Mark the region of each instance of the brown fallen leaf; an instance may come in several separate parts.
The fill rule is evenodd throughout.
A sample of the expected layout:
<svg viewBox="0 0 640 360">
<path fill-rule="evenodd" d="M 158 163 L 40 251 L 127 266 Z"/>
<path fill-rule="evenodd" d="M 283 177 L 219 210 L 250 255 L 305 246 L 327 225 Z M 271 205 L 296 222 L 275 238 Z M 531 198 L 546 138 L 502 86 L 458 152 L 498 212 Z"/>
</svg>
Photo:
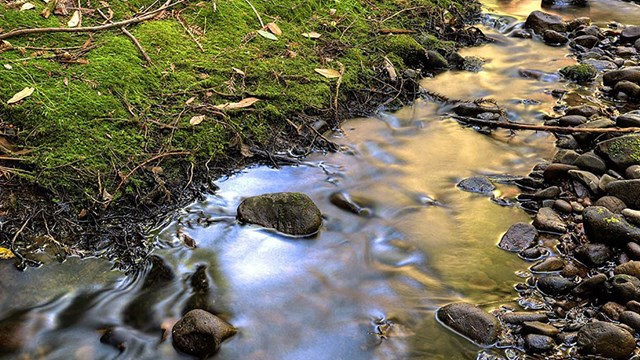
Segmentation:
<svg viewBox="0 0 640 360">
<path fill-rule="evenodd" d="M 221 110 L 232 110 L 237 109 L 246 108 L 251 106 L 257 102 L 261 100 L 253 97 L 249 97 L 242 100 L 238 102 L 228 103 L 218 105 L 214 106 L 216 109 Z"/>
<path fill-rule="evenodd" d="M 191 126 L 195 126 L 201 123 L 205 120 L 206 116 L 204 115 L 200 115 L 196 116 L 193 116 L 190 120 L 189 122 Z"/>
<path fill-rule="evenodd" d="M 190 98 L 185 102 L 185 105 L 188 105 L 192 103 L 196 98 L 195 96 Z"/>
<path fill-rule="evenodd" d="M 281 30 L 277 24 L 272 22 L 273 23 L 268 23 L 266 26 L 272 33 L 278 36 L 282 35 L 282 31 Z"/>
<path fill-rule="evenodd" d="M 389 59 L 385 55 L 384 60 L 384 66 L 387 71 L 388 74 L 391 81 L 393 82 L 397 81 L 398 78 L 397 73 L 394 66 Z"/>
<path fill-rule="evenodd" d="M 49 7 L 45 7 L 43 11 L 41 12 L 41 16 L 47 19 L 50 17 L 51 13 L 51 11 Z"/>
<path fill-rule="evenodd" d="M 29 87 L 25 87 L 24 89 L 17 93 L 10 99 L 7 102 L 7 104 L 11 104 L 16 103 L 31 95 L 35 90 L 35 88 Z"/>
<path fill-rule="evenodd" d="M 236 73 L 242 76 L 246 76 L 245 72 L 237 68 L 233 67 L 232 70 Z"/>
<path fill-rule="evenodd" d="M 21 6 L 20 11 L 31 10 L 36 8 L 36 6 L 34 4 L 27 2 Z"/>
<path fill-rule="evenodd" d="M 9 249 L 1 247 L 0 248 L 0 259 L 4 259 L 3 260 L 15 258 L 15 256 L 13 252 Z"/>
<path fill-rule="evenodd" d="M 75 10 L 71 18 L 68 23 L 68 27 L 71 28 L 77 27 L 80 25 L 81 19 L 81 15 L 79 11 L 77 10 Z"/>
<path fill-rule="evenodd" d="M 333 69 L 328 69 L 316 68 L 315 71 L 323 76 L 327 78 L 339 78 L 342 76 L 341 73 Z"/>
<path fill-rule="evenodd" d="M 313 32 L 303 33 L 302 32 L 302 36 L 312 39 L 316 39 L 321 37 L 322 35 L 316 32 L 312 31 Z"/>
</svg>

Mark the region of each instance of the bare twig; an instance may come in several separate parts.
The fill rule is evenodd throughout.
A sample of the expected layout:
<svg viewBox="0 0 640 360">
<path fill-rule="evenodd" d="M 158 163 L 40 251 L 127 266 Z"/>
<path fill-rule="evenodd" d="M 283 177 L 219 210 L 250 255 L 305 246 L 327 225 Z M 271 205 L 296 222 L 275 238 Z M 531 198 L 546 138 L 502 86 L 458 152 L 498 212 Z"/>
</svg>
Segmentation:
<svg viewBox="0 0 640 360">
<path fill-rule="evenodd" d="M 517 130 L 525 130 L 544 131 L 554 133 L 592 133 L 596 134 L 611 133 L 633 133 L 640 132 L 640 127 L 617 128 L 608 128 L 566 127 L 558 126 L 536 125 L 526 124 L 514 122 L 498 121 L 494 121 L 481 119 L 470 117 L 454 115 L 450 115 L 448 116 L 460 121 L 472 124 L 501 128 Z"/>
<path fill-rule="evenodd" d="M 176 13 L 176 18 L 181 25 L 185 31 L 190 37 L 202 52 L 205 52 L 204 48 L 193 33 L 188 27 L 186 23 L 181 17 L 179 13 L 177 15 Z"/>
<path fill-rule="evenodd" d="M 61 27 L 55 28 L 32 28 L 15 30 L 0 34 L 0 40 L 2 40 L 26 34 L 49 33 L 67 32 L 70 33 L 93 32 L 106 30 L 116 28 L 121 28 L 124 26 L 141 22 L 154 18 L 159 13 L 187 1 L 188 0 L 178 0 L 172 4 L 170 0 L 168 0 L 164 5 L 157 9 L 147 12 L 140 16 L 117 22 L 97 26 L 68 28 Z"/>
<path fill-rule="evenodd" d="M 142 46 L 132 33 L 131 33 L 124 27 L 120 28 L 124 34 L 131 39 L 134 44 L 138 49 L 141 53 L 147 62 L 148 65 L 152 65 L 152 61 Z"/>
<path fill-rule="evenodd" d="M 249 5 L 252 9 L 256 15 L 259 21 L 262 28 L 265 28 L 265 25 L 260 15 L 256 9 L 253 5 L 249 0 L 245 0 Z"/>
</svg>

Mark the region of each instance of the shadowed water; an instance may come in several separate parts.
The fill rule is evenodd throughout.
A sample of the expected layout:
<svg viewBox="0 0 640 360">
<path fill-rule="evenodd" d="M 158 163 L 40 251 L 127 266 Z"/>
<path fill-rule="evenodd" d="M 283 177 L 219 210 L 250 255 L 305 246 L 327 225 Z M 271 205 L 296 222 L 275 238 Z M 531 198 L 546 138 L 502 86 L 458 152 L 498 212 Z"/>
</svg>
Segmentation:
<svg viewBox="0 0 640 360">
<path fill-rule="evenodd" d="M 528 214 L 516 207 L 495 204 L 512 202 L 518 190 L 512 186 L 499 184 L 492 197 L 464 192 L 455 187 L 462 178 L 477 175 L 526 175 L 537 162 L 553 155 L 553 138 L 545 133 L 497 131 L 488 137 L 443 116 L 450 108 L 424 99 L 394 113 L 381 113 L 375 118 L 350 120 L 332 138 L 346 149 L 338 154 L 312 154 L 301 166 L 280 168 L 256 167 L 217 181 L 219 191 L 184 209 L 163 227 L 150 233 L 161 249 L 154 252 L 175 272 L 174 277 L 148 270 L 130 278 L 109 269 L 111 264 L 98 259 L 77 260 L 17 273 L 9 262 L 0 262 L 0 333 L 1 358 L 14 359 L 26 354 L 35 359 L 184 359 L 163 336 L 193 298 L 189 279 L 199 265 L 206 265 L 213 293 L 206 299 L 213 310 L 240 330 L 237 335 L 223 344 L 217 359 L 475 359 L 478 347 L 454 335 L 435 321 L 434 312 L 439 306 L 456 300 L 482 304 L 487 309 L 513 303 L 516 272 L 529 264 L 495 246 L 503 232 L 514 222 L 530 220 Z M 423 88 L 458 99 L 492 98 L 507 108 L 510 119 L 532 123 L 553 112 L 558 100 L 550 95 L 553 89 L 569 90 L 571 101 L 591 101 L 591 89 L 564 83 L 554 74 L 560 67 L 573 63 L 566 48 L 552 48 L 530 40 L 513 39 L 502 35 L 535 8 L 529 1 L 489 1 L 487 6 L 503 16 L 486 18 L 499 29 L 483 29 L 499 42 L 462 51 L 463 55 L 484 58 L 483 72 L 447 72 L 422 82 Z M 254 226 L 241 225 L 235 221 L 235 209 L 244 197 L 278 191 L 303 191 L 317 203 L 325 219 L 320 234 L 311 238 L 291 238 Z M 338 191 L 347 193 L 370 209 L 371 216 L 357 216 L 330 203 L 330 195 Z M 615 19 L 616 12 L 594 4 L 586 14 L 603 21 L 634 22 L 627 17 Z M 532 69 L 548 74 L 537 79 L 521 77 L 521 69 Z M 603 1 L 630 9 L 640 18 L 640 7 L 626 3 Z M 185 245 L 184 239 L 194 239 L 196 249 Z"/>
</svg>

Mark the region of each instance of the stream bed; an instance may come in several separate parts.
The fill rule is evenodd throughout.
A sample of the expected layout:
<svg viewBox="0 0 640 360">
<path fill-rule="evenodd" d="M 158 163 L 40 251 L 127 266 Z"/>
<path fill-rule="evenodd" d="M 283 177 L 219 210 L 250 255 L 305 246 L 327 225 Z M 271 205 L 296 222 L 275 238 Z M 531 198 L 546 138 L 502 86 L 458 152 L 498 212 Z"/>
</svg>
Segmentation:
<svg viewBox="0 0 640 360">
<path fill-rule="evenodd" d="M 555 137 L 543 132 L 499 130 L 488 136 L 446 117 L 449 107 L 426 98 L 393 113 L 381 112 L 376 117 L 348 120 L 332 138 L 345 149 L 339 153 L 310 155 L 300 166 L 276 168 L 258 166 L 216 181 L 219 191 L 181 210 L 172 220 L 149 234 L 157 242 L 156 261 L 172 269 L 175 276 L 157 275 L 157 268 L 129 277 L 113 270 L 106 260 L 69 258 L 66 262 L 48 264 L 46 271 L 32 269 L 19 273 L 8 260 L 0 263 L 0 359 L 186 359 L 162 336 L 192 299 L 190 276 L 204 265 L 212 286 L 212 310 L 238 328 L 238 334 L 224 343 L 216 359 L 476 359 L 480 348 L 447 330 L 435 320 L 435 309 L 450 302 L 467 301 L 489 309 L 505 305 L 516 306 L 513 286 L 524 278 L 529 263 L 495 246 L 504 232 L 515 222 L 530 222 L 530 216 L 516 205 L 517 187 L 501 184 L 490 194 L 482 195 L 461 191 L 455 185 L 464 178 L 483 174 L 497 180 L 526 175 L 536 164 L 553 156 Z M 575 63 L 567 47 L 550 47 L 537 40 L 512 39 L 504 34 L 540 7 L 538 1 L 516 1 L 487 0 L 484 31 L 495 43 L 462 50 L 460 54 L 483 59 L 482 71 L 450 71 L 422 81 L 423 88 L 453 99 L 491 98 L 506 109 L 511 120 L 538 124 L 558 106 L 597 102 L 591 88 L 562 81 L 556 70 Z M 322 211 L 324 224 L 317 237 L 293 238 L 254 226 L 239 224 L 235 219 L 236 207 L 248 196 L 281 191 L 300 191 L 310 196 Z M 563 10 L 562 15 L 589 16 L 602 26 L 612 21 L 628 24 L 640 23 L 640 5 L 607 0 L 594 2 L 586 9 Z M 371 211 L 370 216 L 359 216 L 334 206 L 329 198 L 338 191 L 362 200 Z M 535 79 L 521 76 L 523 68 L 545 74 Z M 569 91 L 561 104 L 552 94 L 554 89 Z"/>
</svg>

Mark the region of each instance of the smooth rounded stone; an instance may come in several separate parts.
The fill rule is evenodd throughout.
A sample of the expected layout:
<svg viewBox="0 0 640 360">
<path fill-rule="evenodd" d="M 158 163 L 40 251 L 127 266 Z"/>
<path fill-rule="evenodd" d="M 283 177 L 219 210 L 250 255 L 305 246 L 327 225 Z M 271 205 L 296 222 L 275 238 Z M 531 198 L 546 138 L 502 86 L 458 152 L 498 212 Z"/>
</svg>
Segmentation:
<svg viewBox="0 0 640 360">
<path fill-rule="evenodd" d="M 579 156 L 574 163 L 574 165 L 578 166 L 580 169 L 595 173 L 604 173 L 607 169 L 605 161 L 599 156 L 594 153 L 595 152 L 590 151 Z"/>
<path fill-rule="evenodd" d="M 583 116 L 587 118 L 591 118 L 592 116 L 599 115 L 601 114 L 600 109 L 594 106 L 588 105 L 579 105 L 575 106 L 572 106 L 568 108 L 565 112 L 565 116 L 572 115 L 578 115 Z"/>
<path fill-rule="evenodd" d="M 636 40 L 640 39 L 640 26 L 628 26 L 621 32 L 620 37 L 621 42 L 632 43 L 636 41 Z"/>
<path fill-rule="evenodd" d="M 574 254 L 577 259 L 585 264 L 599 266 L 605 264 L 613 255 L 613 253 L 609 246 L 599 243 L 588 243 L 578 247 L 574 250 Z"/>
<path fill-rule="evenodd" d="M 581 155 L 577 153 L 577 152 L 573 150 L 559 149 L 554 156 L 554 157 L 552 161 L 554 163 L 573 165 L 575 161 Z"/>
<path fill-rule="evenodd" d="M 509 33 L 509 36 L 514 38 L 529 39 L 533 36 L 532 35 L 531 32 L 526 29 L 515 29 Z"/>
<path fill-rule="evenodd" d="M 597 44 L 598 44 L 599 40 L 597 36 L 591 35 L 581 35 L 583 36 L 574 37 L 573 42 L 588 49 L 594 48 L 593 47 Z"/>
<path fill-rule="evenodd" d="M 637 313 L 632 311 L 625 311 L 620 314 L 619 321 L 629 326 L 635 330 L 638 331 L 640 330 L 640 314 Z"/>
<path fill-rule="evenodd" d="M 428 50 L 426 53 L 426 58 L 424 62 L 425 69 L 448 69 L 449 65 L 448 61 L 442 55 L 436 51 L 432 50 Z"/>
<path fill-rule="evenodd" d="M 627 221 L 634 225 L 639 226 L 640 226 L 640 211 L 638 210 L 627 209 L 623 209 L 621 213 L 625 218 Z"/>
<path fill-rule="evenodd" d="M 612 292 L 618 301 L 627 302 L 633 300 L 640 301 L 640 279 L 630 275 L 622 274 L 618 274 L 613 276 L 610 280 L 610 285 Z"/>
<path fill-rule="evenodd" d="M 527 260 L 534 260 L 538 259 L 547 254 L 548 254 L 548 250 L 544 248 L 540 247 L 535 247 L 527 249 L 526 249 L 519 252 L 519 256 Z"/>
<path fill-rule="evenodd" d="M 579 148 L 579 145 L 576 139 L 571 135 L 559 135 L 556 141 L 556 147 L 563 149 L 572 149 L 574 150 Z"/>
<path fill-rule="evenodd" d="M 491 345 L 497 341 L 499 332 L 501 331 L 501 326 L 498 319 L 484 311 L 475 305 L 466 303 L 454 303 L 442 307 L 436 311 L 436 318 L 454 331 L 481 345 Z"/>
<path fill-rule="evenodd" d="M 608 118 L 595 118 L 587 123 L 578 126 L 575 128 L 601 128 L 599 129 L 606 128 L 615 127 L 615 122 Z M 588 133 L 577 133 L 573 135 L 577 142 L 581 144 L 587 145 L 594 140 L 600 135 Z"/>
<path fill-rule="evenodd" d="M 635 111 L 627 113 L 618 116 L 616 119 L 616 125 L 619 127 L 640 127 L 640 113 L 639 113 Z"/>
<path fill-rule="evenodd" d="M 626 308 L 631 311 L 638 313 L 640 313 L 640 302 L 633 300 L 630 301 L 626 303 Z"/>
<path fill-rule="evenodd" d="M 561 191 L 559 187 L 557 186 L 552 186 L 538 191 L 533 194 L 533 197 L 537 199 L 553 199 L 560 195 Z"/>
<path fill-rule="evenodd" d="M 519 252 L 529 248 L 535 244 L 539 236 L 537 229 L 531 224 L 519 222 L 512 225 L 502 237 L 498 246 L 502 249 L 514 252 Z"/>
<path fill-rule="evenodd" d="M 576 339 L 578 345 L 583 353 L 617 359 L 626 358 L 631 355 L 635 348 L 636 344 L 634 336 L 627 331 L 613 324 L 599 321 L 595 321 L 582 327 L 579 331 Z"/>
<path fill-rule="evenodd" d="M 567 115 L 569 116 L 564 116 L 558 119 L 558 122 L 560 126 L 566 126 L 571 127 L 580 125 L 585 123 L 589 120 L 585 117 L 580 115 Z"/>
<path fill-rule="evenodd" d="M 636 49 L 640 51 L 640 39 L 639 39 L 635 41 L 634 46 Z"/>
<path fill-rule="evenodd" d="M 623 201 L 618 198 L 614 196 L 603 196 L 597 200 L 594 204 L 596 206 L 600 206 L 604 207 L 613 212 L 618 214 L 622 212 L 627 206 Z"/>
<path fill-rule="evenodd" d="M 543 313 L 530 312 L 526 312 L 520 311 L 522 312 L 514 312 L 504 313 L 502 316 L 502 320 L 506 323 L 516 325 L 520 325 L 526 322 L 546 322 L 550 321 L 547 315 Z"/>
<path fill-rule="evenodd" d="M 173 326 L 172 333 L 172 338 L 174 346 L 181 351 L 199 357 L 206 357 L 216 353 L 222 342 L 233 335 L 238 331 L 235 328 L 223 320 L 204 310 L 197 309 L 191 311 L 186 314 Z"/>
<path fill-rule="evenodd" d="M 572 294 L 575 296 L 583 298 L 583 297 L 599 293 L 603 288 L 603 286 L 607 279 L 606 275 L 601 273 L 584 280 L 580 283 L 572 290 Z"/>
<path fill-rule="evenodd" d="M 570 213 L 574 210 L 573 209 L 572 205 L 567 201 L 565 200 L 559 199 L 554 201 L 553 208 L 561 212 L 566 213 Z"/>
<path fill-rule="evenodd" d="M 610 182 L 606 187 L 606 190 L 609 195 L 614 196 L 620 199 L 629 207 L 633 209 L 640 209 L 640 179 L 636 179 L 632 180 L 619 180 Z"/>
<path fill-rule="evenodd" d="M 633 276 L 637 278 L 640 278 L 640 261 L 629 261 L 627 262 L 619 265 L 614 269 L 614 273 L 617 274 L 624 274 Z"/>
<path fill-rule="evenodd" d="M 529 334 L 525 336 L 525 345 L 526 349 L 530 352 L 539 353 L 546 352 L 552 350 L 556 345 L 554 341 L 551 337 L 543 335 L 535 334 Z"/>
<path fill-rule="evenodd" d="M 552 199 L 545 199 L 541 201 L 542 207 L 552 208 L 555 201 Z"/>
<path fill-rule="evenodd" d="M 600 178 L 599 185 L 598 184 L 600 191 L 605 192 L 606 192 L 606 186 L 610 183 L 617 180 L 616 178 L 608 174 L 605 174 Z"/>
<path fill-rule="evenodd" d="M 237 210 L 237 217 L 240 222 L 255 224 L 268 228 L 272 228 L 283 233 L 297 236 L 302 235 L 302 236 L 311 235 L 317 233 L 322 223 L 322 215 L 320 211 L 313 201 L 305 194 L 300 193 L 282 192 L 261 195 L 247 198 L 242 201 Z"/>
<path fill-rule="evenodd" d="M 638 260 L 640 260 L 640 244 L 633 242 L 628 242 L 626 245 L 626 249 L 627 253 L 631 259 Z"/>
<path fill-rule="evenodd" d="M 634 47 L 624 46 L 618 46 L 620 47 L 616 47 L 614 51 L 615 55 L 616 55 L 623 58 L 629 58 L 629 57 L 637 55 L 637 51 Z"/>
<path fill-rule="evenodd" d="M 538 34 L 542 34 L 546 30 L 552 30 L 560 32 L 565 32 L 567 28 L 567 24 L 559 16 L 546 13 L 539 11 L 533 11 L 528 17 L 525 23 L 524 27 L 531 29 Z"/>
<path fill-rule="evenodd" d="M 611 319 L 615 321 L 619 321 L 619 318 L 622 312 L 626 311 L 626 307 L 622 305 L 612 301 L 608 301 L 610 302 L 605 303 L 601 308 L 602 313 L 606 315 L 609 319 Z"/>
<path fill-rule="evenodd" d="M 543 172 L 543 176 L 546 181 L 551 181 L 566 178 L 568 177 L 568 172 L 572 170 L 576 170 L 580 169 L 577 166 L 564 164 L 553 163 L 548 166 Z"/>
<path fill-rule="evenodd" d="M 640 68 L 634 67 L 630 67 L 623 69 L 610 71 L 605 73 L 603 76 L 603 82 L 605 86 L 609 86 L 613 87 L 616 84 L 621 81 L 629 81 L 635 83 L 640 83 Z"/>
<path fill-rule="evenodd" d="M 618 69 L 618 66 L 613 62 L 608 60 L 592 59 L 587 59 L 582 62 L 586 64 L 593 66 L 596 70 L 600 72 L 605 71 Z"/>
<path fill-rule="evenodd" d="M 565 223 L 562 219 L 559 214 L 552 209 L 548 207 L 544 207 L 539 209 L 534 219 L 534 223 L 533 224 L 537 229 L 542 230 L 564 233 L 567 228 Z"/>
<path fill-rule="evenodd" d="M 623 93 L 630 99 L 640 99 L 640 85 L 629 81 L 624 80 L 617 83 L 614 87 L 614 91 L 616 94 Z"/>
<path fill-rule="evenodd" d="M 545 294 L 553 296 L 560 295 L 564 295 L 569 293 L 576 285 L 576 284 L 569 280 L 561 276 L 557 275 L 550 275 L 539 278 L 537 282 L 537 288 Z"/>
<path fill-rule="evenodd" d="M 458 182 L 457 187 L 465 191 L 487 195 L 491 195 L 496 188 L 494 184 L 490 181 L 488 177 L 482 176 L 476 176 L 472 177 L 466 178 Z"/>
<path fill-rule="evenodd" d="M 329 198 L 331 203 L 339 208 L 357 215 L 365 217 L 371 216 L 374 213 L 371 209 L 372 205 L 372 201 L 361 197 L 353 196 L 350 194 L 342 191 L 338 191 L 331 194 Z"/>
<path fill-rule="evenodd" d="M 577 180 L 588 188 L 593 194 L 597 194 L 599 191 L 599 177 L 591 172 L 580 170 L 571 170 L 567 172 L 571 177 Z"/>
<path fill-rule="evenodd" d="M 625 177 L 629 179 L 640 179 L 640 165 L 632 165 L 625 169 Z"/>
<path fill-rule="evenodd" d="M 565 265 L 564 261 L 560 258 L 555 256 L 551 256 L 533 265 L 530 270 L 534 272 L 550 272 L 562 270 Z"/>
<path fill-rule="evenodd" d="M 561 45 L 567 43 L 569 39 L 567 38 L 565 34 L 552 30 L 545 30 L 543 33 L 543 39 L 546 44 L 553 45 Z"/>
<path fill-rule="evenodd" d="M 476 117 L 481 114 L 486 113 L 491 113 L 500 115 L 502 110 L 497 106 L 494 105 L 480 104 L 473 102 L 461 102 L 452 109 L 457 115 L 473 117 Z"/>
<path fill-rule="evenodd" d="M 536 321 L 528 321 L 523 323 L 523 332 L 530 334 L 537 334 L 549 336 L 554 337 L 560 333 L 560 330 L 554 326 L 547 323 Z"/>
<path fill-rule="evenodd" d="M 591 19 L 588 17 L 580 17 L 568 21 L 567 23 L 567 27 L 569 31 L 573 31 L 582 26 L 587 26 L 591 25 Z M 583 2 L 586 3 L 586 1 Z"/>
<path fill-rule="evenodd" d="M 622 215 L 613 213 L 606 208 L 598 206 L 591 206 L 586 208 L 583 214 L 583 220 L 584 232 L 591 243 L 601 243 L 609 245 L 621 245 L 625 244 L 629 241 L 640 241 L 640 229 L 628 223 Z"/>
</svg>

